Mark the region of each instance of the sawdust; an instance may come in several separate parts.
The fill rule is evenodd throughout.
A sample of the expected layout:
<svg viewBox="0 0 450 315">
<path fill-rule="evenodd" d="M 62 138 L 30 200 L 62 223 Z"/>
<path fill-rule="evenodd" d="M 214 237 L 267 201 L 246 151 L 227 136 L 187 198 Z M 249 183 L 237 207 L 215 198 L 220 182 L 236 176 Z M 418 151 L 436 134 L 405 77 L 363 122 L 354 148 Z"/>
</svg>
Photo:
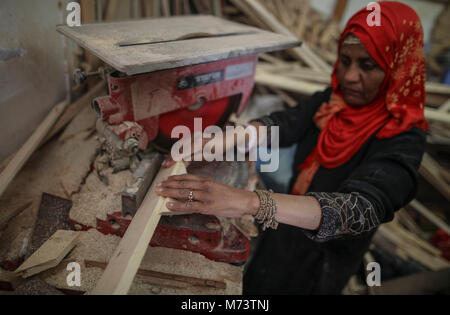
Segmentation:
<svg viewBox="0 0 450 315">
<path fill-rule="evenodd" d="M 39 206 L 41 196 L 43 192 L 63 198 L 68 198 L 67 193 L 60 183 L 63 177 L 71 179 L 66 182 L 67 186 L 66 190 L 77 191 L 89 171 L 92 160 L 95 156 L 98 144 L 94 137 L 86 139 L 86 132 L 81 132 L 72 136 L 63 142 L 53 139 L 33 155 L 11 183 L 5 192 L 0 203 L 0 213 L 10 213 L 15 211 L 14 205 L 19 200 L 25 201 L 32 200 L 33 204 L 10 221 L 0 237 L 0 262 L 7 260 L 18 261 L 20 257 L 31 237 Z"/>
<path fill-rule="evenodd" d="M 217 295 L 223 294 L 234 295 L 242 293 L 242 267 L 237 267 L 226 264 L 211 261 L 199 254 L 166 248 L 149 248 L 139 268 L 167 273 L 213 280 L 225 280 L 227 286 L 226 290 L 203 287 L 194 287 L 178 281 L 157 279 L 152 277 L 137 275 L 128 294 L 137 295 L 153 295 L 157 294 L 168 295 L 172 294 Z M 42 274 L 42 278 L 49 284 L 58 288 L 77 290 L 85 292 L 91 291 L 103 273 L 103 269 L 97 268 L 87 268 L 83 265 L 85 260 L 90 260 L 107 263 L 112 256 L 121 239 L 111 235 L 104 235 L 93 229 L 86 232 L 81 232 L 78 244 L 65 260 L 57 267 Z M 66 280 L 69 273 L 66 268 L 69 262 L 79 262 L 81 269 L 81 288 L 68 287 Z"/>
<path fill-rule="evenodd" d="M 49 284 L 57 288 L 77 290 L 85 292 L 93 289 L 96 283 L 100 278 L 103 272 L 103 270 L 96 268 L 86 268 L 84 265 L 84 260 L 92 260 L 102 262 L 108 262 L 114 251 L 121 239 L 118 237 L 110 235 L 104 235 L 94 229 L 85 232 L 81 232 L 77 245 L 68 256 L 67 258 L 63 260 L 59 266 L 51 270 L 41 274 L 42 278 Z M 69 271 L 67 271 L 67 265 L 72 262 L 76 262 L 80 264 L 81 270 L 81 287 L 70 287 L 67 283 L 67 276 L 69 275 Z"/>
<path fill-rule="evenodd" d="M 109 179 L 109 185 L 107 186 L 100 180 L 95 172 L 93 172 L 88 176 L 84 185 L 82 186 L 81 191 L 73 196 L 73 205 L 70 214 L 70 218 L 76 222 L 92 227 L 96 227 L 97 218 L 103 220 L 107 220 L 107 215 L 116 212 L 121 212 L 122 208 L 121 193 L 126 186 L 132 182 L 133 178 L 133 174 L 129 170 L 114 174 L 112 169 L 110 168 L 103 174 Z"/>
</svg>

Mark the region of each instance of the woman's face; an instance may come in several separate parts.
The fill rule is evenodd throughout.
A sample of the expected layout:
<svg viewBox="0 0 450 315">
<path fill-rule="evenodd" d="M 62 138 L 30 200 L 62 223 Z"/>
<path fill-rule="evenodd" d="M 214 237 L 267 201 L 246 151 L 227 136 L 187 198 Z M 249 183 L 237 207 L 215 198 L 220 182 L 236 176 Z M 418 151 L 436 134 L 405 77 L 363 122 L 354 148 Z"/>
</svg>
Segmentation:
<svg viewBox="0 0 450 315">
<path fill-rule="evenodd" d="M 385 72 L 370 56 L 362 44 L 345 44 L 341 46 L 340 57 L 340 61 L 337 70 L 338 77 L 340 84 L 340 88 L 347 104 L 351 106 L 358 107 L 366 106 L 375 100 L 378 94 L 380 88 L 385 78 Z"/>
</svg>

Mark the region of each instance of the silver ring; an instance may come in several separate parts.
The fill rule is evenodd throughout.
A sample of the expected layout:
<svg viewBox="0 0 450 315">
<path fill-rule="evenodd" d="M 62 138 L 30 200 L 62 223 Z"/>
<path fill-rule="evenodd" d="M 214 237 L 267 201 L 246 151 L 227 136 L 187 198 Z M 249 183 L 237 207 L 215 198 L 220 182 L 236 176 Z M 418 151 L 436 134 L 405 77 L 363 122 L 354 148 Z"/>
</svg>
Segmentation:
<svg viewBox="0 0 450 315">
<path fill-rule="evenodd" d="M 194 193 L 195 192 L 191 191 L 190 190 L 188 198 L 188 202 L 193 202 L 194 200 Z"/>
</svg>

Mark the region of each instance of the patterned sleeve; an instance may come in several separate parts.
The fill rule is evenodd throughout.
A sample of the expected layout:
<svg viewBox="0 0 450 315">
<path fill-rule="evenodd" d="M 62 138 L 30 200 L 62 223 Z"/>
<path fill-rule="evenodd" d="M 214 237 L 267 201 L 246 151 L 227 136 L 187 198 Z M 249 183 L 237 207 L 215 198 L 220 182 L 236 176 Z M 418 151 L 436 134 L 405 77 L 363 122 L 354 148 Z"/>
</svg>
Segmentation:
<svg viewBox="0 0 450 315">
<path fill-rule="evenodd" d="M 318 230 L 313 232 L 305 231 L 308 237 L 319 242 L 324 242 L 335 239 L 352 238 L 375 231 L 380 224 L 392 221 L 395 212 L 410 202 L 414 197 L 417 191 L 417 185 L 418 171 L 425 148 L 426 133 L 417 127 L 409 131 L 388 139 L 376 139 L 371 145 L 364 160 L 339 187 L 336 193 L 310 192 L 306 195 L 314 197 L 319 201 L 322 211 L 322 223 Z"/>
<path fill-rule="evenodd" d="M 320 229 L 315 232 L 311 232 L 305 231 L 308 237 L 318 240 L 327 240 L 339 238 L 345 236 L 355 236 L 372 231 L 380 225 L 380 220 L 371 202 L 358 193 L 345 194 L 341 193 L 315 193 L 313 192 L 306 195 L 314 197 L 318 200 L 322 210 L 322 223 Z"/>
</svg>

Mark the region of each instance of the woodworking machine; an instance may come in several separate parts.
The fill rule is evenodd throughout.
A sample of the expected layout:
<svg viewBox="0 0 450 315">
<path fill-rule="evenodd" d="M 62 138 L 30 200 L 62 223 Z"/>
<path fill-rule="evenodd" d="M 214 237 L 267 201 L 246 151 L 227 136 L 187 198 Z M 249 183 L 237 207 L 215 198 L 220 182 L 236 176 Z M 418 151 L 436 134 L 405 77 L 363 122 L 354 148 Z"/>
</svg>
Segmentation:
<svg viewBox="0 0 450 315">
<path fill-rule="evenodd" d="M 106 168 L 113 167 L 116 172 L 130 168 L 134 173 L 135 182 L 124 188 L 122 195 L 122 212 L 109 215 L 106 221 L 99 220 L 96 228 L 103 233 L 123 236 L 127 228 L 161 166 L 163 156 L 178 139 L 171 139 L 172 129 L 177 126 L 187 126 L 193 131 L 195 118 L 203 118 L 203 129 L 213 125 L 224 127 L 232 113 L 240 115 L 244 110 L 254 88 L 254 77 L 259 53 L 295 47 L 300 44 L 296 39 L 231 22 L 211 16 L 186 16 L 121 22 L 84 25 L 79 27 L 58 26 L 59 31 L 101 59 L 107 65 L 94 74 L 101 74 L 107 81 L 110 95 L 92 100 L 93 108 L 98 116 L 97 129 L 102 136 L 102 155 L 97 161 L 95 167 L 100 177 Z M 232 225 L 224 228 L 219 219 L 213 216 L 193 215 L 162 217 L 150 245 L 187 250 L 199 253 L 213 260 L 231 263 L 242 263 L 247 260 L 250 248 L 250 240 Z M 212 177 L 234 187 L 245 188 L 248 180 L 248 167 L 246 163 L 215 162 L 211 163 L 193 163 L 188 172 Z M 77 70 L 76 79 L 80 81 L 91 75 Z"/>
</svg>

